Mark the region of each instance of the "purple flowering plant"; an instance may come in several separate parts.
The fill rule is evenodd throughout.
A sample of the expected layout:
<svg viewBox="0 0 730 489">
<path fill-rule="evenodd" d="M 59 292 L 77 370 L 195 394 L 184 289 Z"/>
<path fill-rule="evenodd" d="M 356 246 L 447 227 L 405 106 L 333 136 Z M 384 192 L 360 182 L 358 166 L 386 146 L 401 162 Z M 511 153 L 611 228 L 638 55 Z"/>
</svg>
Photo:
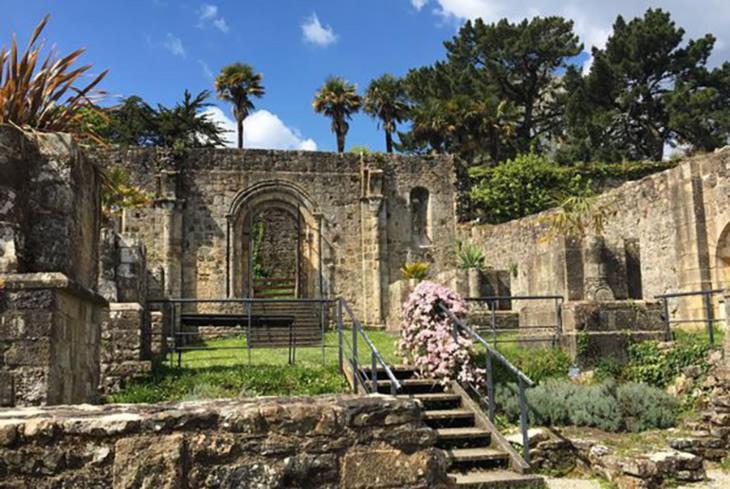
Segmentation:
<svg viewBox="0 0 730 489">
<path fill-rule="evenodd" d="M 423 377 L 436 379 L 445 384 L 455 380 L 464 383 L 479 385 L 483 382 L 484 370 L 475 368 L 471 361 L 475 343 L 461 332 L 454 334 L 452 320 L 437 306 L 440 302 L 458 318 L 464 318 L 467 312 L 466 303 L 458 294 L 444 286 L 428 281 L 422 281 L 404 302 L 401 314 L 401 336 L 398 342 L 397 353 L 406 363 L 415 367 Z"/>
</svg>

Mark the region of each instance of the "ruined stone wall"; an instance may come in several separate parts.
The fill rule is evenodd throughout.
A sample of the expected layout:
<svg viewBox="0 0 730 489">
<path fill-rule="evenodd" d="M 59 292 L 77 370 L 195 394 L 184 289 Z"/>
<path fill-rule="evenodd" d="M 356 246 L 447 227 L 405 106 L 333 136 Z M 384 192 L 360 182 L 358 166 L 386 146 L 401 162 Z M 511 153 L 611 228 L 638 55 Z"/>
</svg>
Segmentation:
<svg viewBox="0 0 730 489">
<path fill-rule="evenodd" d="M 269 209 L 258 215 L 256 220 L 263 225 L 263 232 L 259 250 L 258 259 L 264 273 L 270 277 L 294 278 L 296 273 L 298 263 L 297 256 L 299 250 L 298 225 L 296 218 L 285 211 L 280 209 Z"/>
<path fill-rule="evenodd" d="M 157 488 L 166 489 L 193 488 L 240 488 L 245 487 L 335 489 L 434 489 L 454 487 L 447 482 L 445 460 L 441 451 L 434 449 L 435 432 L 421 424 L 419 406 L 413 401 L 382 397 L 341 397 L 275 398 L 209 401 L 150 406 L 112 405 L 98 407 L 15 410 L 0 411 L 0 484 L 4 487 L 32 487 L 40 489 L 63 487 Z"/>
<path fill-rule="evenodd" d="M 98 398 L 100 339 L 101 324 L 107 320 L 106 301 L 58 273 L 8 274 L 0 276 L 0 406 L 95 402 Z"/>
<path fill-rule="evenodd" d="M 616 270 L 639 259 L 641 272 L 640 287 L 629 279 L 624 291 L 617 294 L 617 299 L 629 294 L 629 288 L 640 291 L 644 299 L 651 299 L 661 293 L 688 291 L 725 286 L 729 261 L 722 259 L 723 246 L 727 244 L 727 227 L 730 222 L 730 147 L 714 153 L 691 158 L 672 169 L 626 184 L 602 195 L 598 205 L 608 205 L 610 210 L 604 233 L 607 248 L 615 251 Z M 546 218 L 551 211 L 498 225 L 462 225 L 458 230 L 463 239 L 473 239 L 483 247 L 489 265 L 502 269 L 513 270 L 512 293 L 517 295 L 554 293 L 577 299 L 571 285 L 582 278 L 569 275 L 581 272 L 581 257 L 576 255 L 576 248 L 563 240 L 548 238 Z M 704 317 L 699 298 L 672 302 L 671 313 L 685 317 Z"/>
<path fill-rule="evenodd" d="M 1 126 L 0 131 L 0 272 L 18 273 L 61 272 L 84 287 L 95 290 L 97 279 L 99 228 L 101 215 L 99 175 L 96 167 L 90 163 L 68 134 L 25 133 L 9 126 Z"/>
<path fill-rule="evenodd" d="M 364 319 L 372 324 L 382 324 L 388 305 L 388 285 L 400 279 L 400 267 L 408 260 L 423 258 L 431 261 L 434 273 L 453 266 L 456 218 L 456 177 L 454 163 L 450 157 L 336 154 L 312 152 L 208 149 L 190 151 L 174 166 L 179 172 L 173 185 L 164 178 L 151 179 L 149 174 L 162 171 L 159 150 L 121 150 L 103 155 L 104 164 L 122 166 L 133 176 L 132 180 L 158 195 L 154 208 L 131 211 L 125 214 L 124 231 L 142 238 L 146 245 L 151 273 L 163 268 L 164 291 L 175 291 L 174 283 L 179 282 L 179 295 L 185 297 L 216 298 L 245 293 L 244 270 L 235 268 L 244 258 L 242 225 L 231 212 L 242 195 L 262 185 L 271 185 L 271 204 L 291 204 L 281 188 L 296 188 L 311 223 L 305 223 L 302 265 L 310 283 L 306 289 L 309 295 L 345 296 L 359 313 L 367 312 L 370 316 Z M 415 243 L 409 204 L 411 190 L 421 186 L 429 191 L 428 207 L 429 243 Z M 162 209 L 180 209 L 179 250 L 174 242 L 174 225 Z"/>
</svg>

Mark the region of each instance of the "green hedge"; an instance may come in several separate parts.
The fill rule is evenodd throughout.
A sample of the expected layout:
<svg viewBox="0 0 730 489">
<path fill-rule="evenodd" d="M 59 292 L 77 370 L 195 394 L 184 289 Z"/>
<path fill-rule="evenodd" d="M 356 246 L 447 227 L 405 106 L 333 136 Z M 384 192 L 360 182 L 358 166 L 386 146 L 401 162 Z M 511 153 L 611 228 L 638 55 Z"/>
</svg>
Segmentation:
<svg viewBox="0 0 730 489">
<path fill-rule="evenodd" d="M 562 166 L 546 157 L 530 153 L 522 155 L 496 166 L 484 166 L 474 167 L 469 170 L 472 185 L 469 196 L 473 211 L 486 222 L 496 224 L 523 217 L 554 207 L 570 196 L 596 193 L 626 181 L 636 180 L 657 172 L 673 167 L 677 163 L 667 162 L 632 162 L 612 164 L 600 163 L 580 163 L 570 166 Z"/>
</svg>

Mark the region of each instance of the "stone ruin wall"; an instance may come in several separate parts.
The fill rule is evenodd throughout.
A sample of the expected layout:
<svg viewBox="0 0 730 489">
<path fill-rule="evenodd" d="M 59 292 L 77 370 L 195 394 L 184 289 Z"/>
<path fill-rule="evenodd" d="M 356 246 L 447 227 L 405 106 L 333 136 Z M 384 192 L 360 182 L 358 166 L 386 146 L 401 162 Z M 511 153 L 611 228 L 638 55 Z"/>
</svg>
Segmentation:
<svg viewBox="0 0 730 489">
<path fill-rule="evenodd" d="M 286 182 L 300 188 L 308 197 L 321 221 L 323 294 L 330 297 L 343 295 L 370 324 L 382 324 L 388 307 L 388 285 L 400 279 L 400 269 L 407 260 L 425 259 L 431 261 L 434 272 L 453 268 L 456 219 L 456 175 L 454 162 L 450 157 L 336 154 L 311 152 L 245 150 L 202 150 L 190 150 L 178 164 L 179 175 L 166 174 L 162 169 L 170 164 L 159 150 L 121 150 L 103 155 L 106 164 L 126 168 L 136 182 L 155 194 L 157 199 L 154 207 L 126 212 L 123 231 L 139 238 L 145 243 L 151 277 L 150 293 L 185 297 L 216 298 L 226 297 L 229 264 L 227 250 L 229 236 L 227 216 L 237 195 L 263 182 Z M 418 186 L 429 190 L 429 243 L 416 243 L 411 231 L 410 192 Z M 178 212 L 178 222 L 169 217 Z M 170 243 L 177 238 L 179 247 Z"/>
<path fill-rule="evenodd" d="M 723 247 L 728 245 L 728 225 L 730 217 L 730 147 L 711 153 L 690 158 L 676 167 L 621 186 L 602 195 L 597 202 L 609 206 L 610 212 L 604 231 L 609 267 L 617 276 L 609 279 L 615 299 L 635 298 L 630 289 L 638 290 L 627 275 L 627 261 L 638 258 L 640 262 L 640 296 L 647 301 L 662 293 L 725 287 L 728 262 L 722 260 Z M 512 272 L 511 287 L 513 295 L 560 294 L 571 300 L 582 300 L 583 259 L 579 250 L 568 240 L 548 237 L 546 219 L 553 210 L 498 225 L 460 225 L 458 233 L 462 239 L 471 239 L 480 244 L 485 251 L 487 265 Z M 682 318 L 704 318 L 701 299 L 672 300 L 671 313 Z"/>
<path fill-rule="evenodd" d="M 453 486 L 446 477 L 446 461 L 442 452 L 434 448 L 436 433 L 422 424 L 420 410 L 415 401 L 380 397 L 331 396 L 311 398 L 267 398 L 207 401 L 148 406 L 119 405 L 21 409 L 0 411 L 0 486 L 45 488 L 72 487 L 108 487 L 116 489 L 150 487 L 165 489 L 262 487 L 336 489 L 445 489 Z"/>
<path fill-rule="evenodd" d="M 4 125 L 0 130 L 0 272 L 0 405 L 95 402 L 98 398 L 99 370 L 99 336 L 102 323 L 107 319 L 106 301 L 96 293 L 100 213 L 99 176 L 96 168 L 81 152 L 68 135 L 26 133 Z"/>
</svg>

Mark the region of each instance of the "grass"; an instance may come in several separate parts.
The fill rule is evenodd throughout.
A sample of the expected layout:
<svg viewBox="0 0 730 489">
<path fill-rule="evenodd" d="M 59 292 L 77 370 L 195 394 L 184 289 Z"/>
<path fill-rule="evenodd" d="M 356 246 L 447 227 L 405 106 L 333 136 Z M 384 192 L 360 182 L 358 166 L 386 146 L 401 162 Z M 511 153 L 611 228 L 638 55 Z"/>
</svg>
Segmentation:
<svg viewBox="0 0 730 489">
<path fill-rule="evenodd" d="M 330 332 L 325 335 L 324 357 L 320 346 L 296 348 L 296 365 L 288 365 L 288 348 L 260 349 L 251 349 L 249 360 L 245 337 L 240 336 L 217 339 L 204 342 L 209 347 L 241 347 L 229 350 L 187 351 L 182 354 L 180 370 L 167 363 L 154 371 L 149 377 L 133 383 L 117 394 L 108 396 L 107 401 L 118 403 L 152 403 L 170 401 L 262 396 L 313 395 L 348 392 L 349 386 L 338 370 L 338 338 L 336 333 Z M 389 364 L 400 363 L 395 353 L 396 335 L 380 330 L 370 330 L 367 335 Z M 358 342 L 358 359 L 363 364 L 370 364 L 370 351 L 359 337 Z M 346 339 L 345 352 L 352 341 L 351 332 Z"/>
</svg>

